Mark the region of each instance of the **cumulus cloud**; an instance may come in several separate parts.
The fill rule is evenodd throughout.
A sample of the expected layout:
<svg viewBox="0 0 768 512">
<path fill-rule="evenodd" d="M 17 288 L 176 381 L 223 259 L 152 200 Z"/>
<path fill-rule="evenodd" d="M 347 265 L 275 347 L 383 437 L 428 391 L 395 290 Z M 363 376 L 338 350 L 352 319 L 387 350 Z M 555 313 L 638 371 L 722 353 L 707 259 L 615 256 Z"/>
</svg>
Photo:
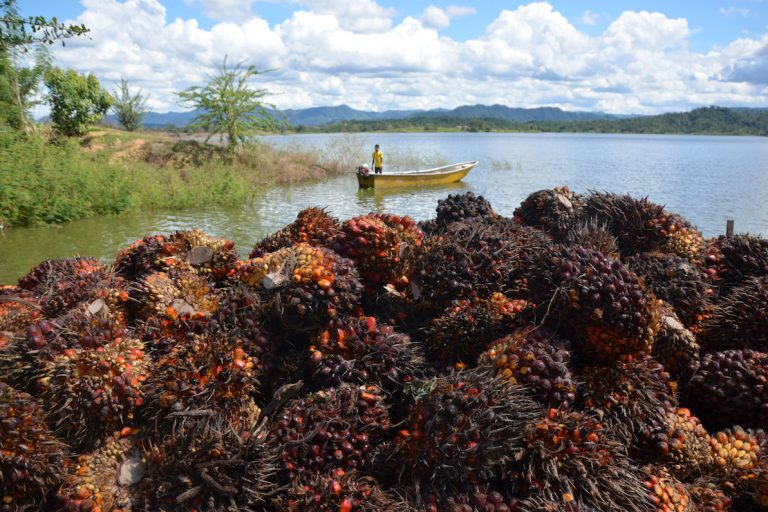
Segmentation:
<svg viewBox="0 0 768 512">
<path fill-rule="evenodd" d="M 205 15 L 215 20 L 236 20 L 246 18 L 252 16 L 251 7 L 257 0 L 183 0 L 186 4 L 191 6 L 198 5 L 202 7 Z"/>
<path fill-rule="evenodd" d="M 457 16 L 471 14 L 474 9 L 456 6 L 428 9 L 417 19 L 408 16 L 394 25 L 394 12 L 371 0 L 283 0 L 300 6 L 289 18 L 273 25 L 256 16 L 222 20 L 210 28 L 202 28 L 195 19 L 170 19 L 159 0 L 83 0 L 85 11 L 76 21 L 91 27 L 91 38 L 74 38 L 64 47 L 53 47 L 58 65 L 96 74 L 109 90 L 124 75 L 132 86 L 151 95 L 148 105 L 153 110 L 181 110 L 175 92 L 203 82 L 227 54 L 231 62 L 246 61 L 260 69 L 278 68 L 255 79 L 254 85 L 277 93 L 268 99 L 282 108 L 299 108 L 346 103 L 356 108 L 373 110 L 448 107 L 476 103 L 529 107 L 550 105 L 568 109 L 602 110 L 617 113 L 650 113 L 713 104 L 768 106 L 766 90 L 768 36 L 742 37 L 719 49 L 703 53 L 690 50 L 692 32 L 684 18 L 670 18 L 659 12 L 627 11 L 616 17 L 600 35 L 586 35 L 548 2 L 534 2 L 501 12 L 477 37 L 462 42 L 445 36 L 439 30 Z M 249 9 L 254 2 L 229 0 L 231 5 Z M 191 0 L 204 5 L 208 0 Z"/>
</svg>

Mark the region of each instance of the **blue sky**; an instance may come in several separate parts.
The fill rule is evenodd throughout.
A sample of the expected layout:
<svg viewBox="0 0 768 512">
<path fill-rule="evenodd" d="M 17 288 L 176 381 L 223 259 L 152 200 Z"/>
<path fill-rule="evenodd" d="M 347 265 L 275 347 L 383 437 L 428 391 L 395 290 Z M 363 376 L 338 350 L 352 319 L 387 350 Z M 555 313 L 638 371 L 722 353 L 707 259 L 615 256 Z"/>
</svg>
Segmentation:
<svg viewBox="0 0 768 512">
<path fill-rule="evenodd" d="M 263 75 L 259 85 L 277 93 L 272 102 L 284 108 L 344 104 L 366 109 L 455 107 L 462 104 L 497 103 L 525 107 L 551 105 L 573 110 L 600 110 L 618 113 L 649 113 L 687 109 L 706 104 L 768 106 L 768 0 L 676 1 L 601 1 L 581 2 L 551 0 L 547 2 L 404 0 L 67 0 L 19 0 L 22 15 L 39 14 L 83 22 L 92 29 L 91 38 L 71 41 L 53 50 L 60 65 L 96 74 L 108 88 L 121 76 L 151 95 L 150 107 L 160 110 L 181 110 L 174 92 L 201 81 L 225 55 L 278 71 Z"/>
</svg>

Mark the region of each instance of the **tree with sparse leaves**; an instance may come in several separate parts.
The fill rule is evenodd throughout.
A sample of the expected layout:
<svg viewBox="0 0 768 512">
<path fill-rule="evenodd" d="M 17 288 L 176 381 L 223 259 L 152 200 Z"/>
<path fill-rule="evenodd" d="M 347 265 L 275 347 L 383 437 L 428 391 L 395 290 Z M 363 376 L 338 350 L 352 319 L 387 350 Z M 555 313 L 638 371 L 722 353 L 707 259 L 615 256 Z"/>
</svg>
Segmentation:
<svg viewBox="0 0 768 512">
<path fill-rule="evenodd" d="M 45 78 L 45 84 L 49 90 L 49 102 L 51 106 L 51 119 L 55 130 L 64 135 L 71 136 L 77 136 L 85 134 L 90 124 L 101 120 L 112 104 L 112 98 L 108 92 L 102 88 L 96 76 L 92 74 L 82 75 L 71 69 L 65 71 L 56 67 L 47 72 Z"/>
<path fill-rule="evenodd" d="M 32 16 L 24 17 L 19 14 L 16 0 L 0 0 L 0 51 L 21 47 L 37 43 L 52 44 L 57 41 L 64 43 L 64 39 L 85 34 L 90 30 L 83 25 L 67 24 L 59 22 L 56 17 L 47 18 L 43 16 Z"/>
<path fill-rule="evenodd" d="M 15 129 L 29 133 L 35 128 L 30 118 L 30 109 L 41 102 L 36 98 L 44 75 L 51 68 L 51 57 L 46 47 L 38 45 L 35 51 L 33 65 L 25 67 L 20 64 L 22 60 L 20 52 L 15 49 L 4 52 L 0 51 L 0 124 L 6 124 Z"/>
<path fill-rule="evenodd" d="M 140 127 L 141 121 L 146 113 L 145 104 L 148 98 L 142 95 L 141 90 L 132 95 L 129 89 L 127 80 L 122 76 L 120 83 L 112 95 L 113 104 L 112 108 L 120 123 L 127 131 L 135 131 Z"/>
<path fill-rule="evenodd" d="M 257 131 L 276 131 L 280 124 L 269 112 L 268 107 L 274 109 L 273 105 L 264 103 L 260 100 L 270 93 L 265 89 L 256 89 L 251 87 L 248 82 L 262 73 L 252 65 L 245 66 L 243 62 L 228 67 L 226 56 L 222 63 L 204 86 L 194 86 L 177 93 L 182 102 L 197 109 L 201 113 L 192 121 L 191 126 L 201 128 L 209 134 L 206 142 L 214 135 L 226 135 L 229 150 L 233 152 L 237 145 L 245 141 Z"/>
</svg>

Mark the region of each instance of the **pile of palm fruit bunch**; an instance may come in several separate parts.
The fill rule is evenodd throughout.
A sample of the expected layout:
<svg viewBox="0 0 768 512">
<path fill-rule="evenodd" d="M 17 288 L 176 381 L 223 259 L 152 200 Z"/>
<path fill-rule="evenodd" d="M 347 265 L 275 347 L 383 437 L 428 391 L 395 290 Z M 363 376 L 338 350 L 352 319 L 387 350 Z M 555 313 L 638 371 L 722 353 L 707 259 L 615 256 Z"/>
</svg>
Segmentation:
<svg viewBox="0 0 768 512">
<path fill-rule="evenodd" d="M 149 235 L 123 248 L 111 264 L 84 257 L 43 261 L 16 282 L 0 286 L 0 510 L 90 511 L 439 512 L 691 512 L 768 510 L 768 240 L 746 234 L 705 239 L 688 220 L 647 199 L 604 192 L 575 193 L 565 186 L 534 192 L 507 218 L 476 193 L 450 195 L 436 204 L 435 217 L 418 222 L 395 213 L 372 213 L 341 220 L 319 206 L 300 211 L 295 221 L 254 244 L 245 258 L 230 241 L 195 230 Z"/>
</svg>

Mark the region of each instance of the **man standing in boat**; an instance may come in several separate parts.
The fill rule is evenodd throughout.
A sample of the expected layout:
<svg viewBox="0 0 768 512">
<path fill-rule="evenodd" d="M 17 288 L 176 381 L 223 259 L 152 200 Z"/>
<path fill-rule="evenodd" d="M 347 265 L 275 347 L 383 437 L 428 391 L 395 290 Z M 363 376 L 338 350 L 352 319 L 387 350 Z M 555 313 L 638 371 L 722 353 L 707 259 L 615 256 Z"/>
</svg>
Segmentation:
<svg viewBox="0 0 768 512">
<path fill-rule="evenodd" d="M 372 161 L 374 169 L 375 174 L 383 174 L 383 153 L 380 151 L 378 143 L 377 145 L 376 143 L 374 151 L 372 155 Z"/>
</svg>

